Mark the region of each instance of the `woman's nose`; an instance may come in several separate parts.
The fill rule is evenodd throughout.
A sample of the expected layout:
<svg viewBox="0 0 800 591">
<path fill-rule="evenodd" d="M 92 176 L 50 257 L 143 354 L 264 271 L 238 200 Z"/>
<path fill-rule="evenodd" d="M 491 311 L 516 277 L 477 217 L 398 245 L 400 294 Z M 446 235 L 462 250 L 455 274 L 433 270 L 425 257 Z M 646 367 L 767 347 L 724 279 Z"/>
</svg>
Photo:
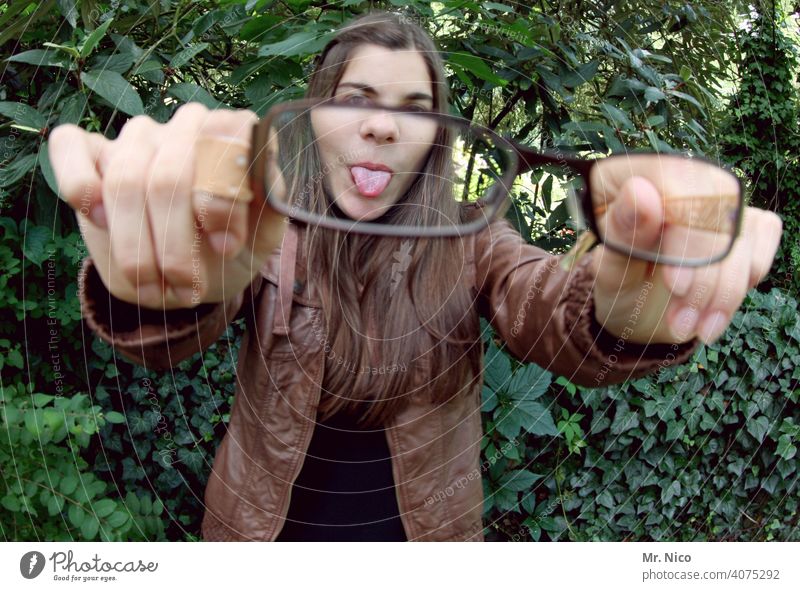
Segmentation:
<svg viewBox="0 0 800 591">
<path fill-rule="evenodd" d="M 385 112 L 383 113 L 376 113 L 364 119 L 361 125 L 361 131 L 362 137 L 366 138 L 373 137 L 378 143 L 391 143 L 397 141 L 399 131 L 394 116 Z"/>
</svg>

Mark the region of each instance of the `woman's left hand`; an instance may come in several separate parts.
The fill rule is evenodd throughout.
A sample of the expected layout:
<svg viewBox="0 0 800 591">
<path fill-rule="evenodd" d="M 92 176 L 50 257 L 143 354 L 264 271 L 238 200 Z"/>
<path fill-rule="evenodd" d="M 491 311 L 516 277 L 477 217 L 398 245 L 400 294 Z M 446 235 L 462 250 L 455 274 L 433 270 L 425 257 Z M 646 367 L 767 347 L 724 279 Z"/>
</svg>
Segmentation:
<svg viewBox="0 0 800 591">
<path fill-rule="evenodd" d="M 717 340 L 730 323 L 733 315 L 741 305 L 748 291 L 764 279 L 772 266 L 782 232 L 782 220 L 774 212 L 746 206 L 741 231 L 726 259 L 701 267 L 682 267 L 651 263 L 619 254 L 601 244 L 586 255 L 592 257 L 591 268 L 595 274 L 594 294 L 595 316 L 607 331 L 627 341 L 643 344 L 652 343 L 683 343 L 698 337 L 707 344 Z M 608 237 L 616 243 L 633 244 L 641 248 L 650 248 L 659 243 L 662 225 L 661 199 L 654 185 L 643 177 L 632 177 L 622 186 L 622 193 L 608 209 Z M 626 227 L 624 212 L 636 212 L 633 220 Z"/>
</svg>

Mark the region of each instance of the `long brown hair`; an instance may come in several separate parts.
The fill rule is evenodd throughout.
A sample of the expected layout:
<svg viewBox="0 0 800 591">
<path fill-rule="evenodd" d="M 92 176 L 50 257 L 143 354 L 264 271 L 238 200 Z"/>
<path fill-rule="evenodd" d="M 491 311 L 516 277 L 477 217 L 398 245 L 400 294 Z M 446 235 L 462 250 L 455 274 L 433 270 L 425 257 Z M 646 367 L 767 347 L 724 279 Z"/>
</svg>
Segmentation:
<svg viewBox="0 0 800 591">
<path fill-rule="evenodd" d="M 307 280 L 315 282 L 321 296 L 327 354 L 319 412 L 321 421 L 340 411 L 354 414 L 363 426 L 381 426 L 408 402 L 408 396 L 420 390 L 429 392 L 434 403 L 442 403 L 467 390 L 480 373 L 480 329 L 465 266 L 465 240 L 458 238 L 419 239 L 370 236 L 314 227 L 303 233 L 308 264 Z M 425 61 L 433 87 L 433 111 L 448 113 L 448 92 L 442 60 L 432 40 L 421 27 L 397 14 L 380 11 L 360 16 L 342 28 L 320 53 L 305 96 L 331 98 L 356 47 L 367 42 L 395 50 L 417 50 Z M 402 201 L 423 206 L 393 208 L 382 217 L 386 222 L 428 226 L 432 221 L 421 216 L 436 215 L 451 220 L 463 217 L 455 202 L 440 198 L 453 180 L 449 160 L 434 146 L 418 181 L 410 189 Z M 324 209 L 324 190 L 319 182 L 311 184 L 308 206 L 315 210 Z M 433 146 L 445 144 L 440 136 Z"/>
</svg>

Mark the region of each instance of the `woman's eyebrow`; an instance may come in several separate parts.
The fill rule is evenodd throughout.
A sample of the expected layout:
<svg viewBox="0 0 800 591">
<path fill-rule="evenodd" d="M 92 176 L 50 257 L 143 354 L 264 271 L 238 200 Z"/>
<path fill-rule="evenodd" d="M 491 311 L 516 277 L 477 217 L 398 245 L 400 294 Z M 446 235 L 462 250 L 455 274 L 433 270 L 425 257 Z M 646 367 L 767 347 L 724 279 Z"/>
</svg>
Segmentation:
<svg viewBox="0 0 800 591">
<path fill-rule="evenodd" d="M 359 82 L 343 82 L 338 85 L 339 89 L 346 86 L 359 89 L 374 95 L 378 94 L 375 88 L 374 88 L 368 84 Z M 414 92 L 406 95 L 406 100 L 428 100 L 433 101 L 433 97 L 429 94 L 422 92 Z"/>
</svg>

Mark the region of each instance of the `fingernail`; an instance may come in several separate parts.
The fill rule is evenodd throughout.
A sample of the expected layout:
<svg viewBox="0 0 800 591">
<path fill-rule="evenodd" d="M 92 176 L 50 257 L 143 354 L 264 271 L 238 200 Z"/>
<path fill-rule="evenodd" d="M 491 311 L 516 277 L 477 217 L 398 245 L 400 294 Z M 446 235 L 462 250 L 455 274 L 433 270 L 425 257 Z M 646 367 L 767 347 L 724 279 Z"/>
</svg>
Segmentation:
<svg viewBox="0 0 800 591">
<path fill-rule="evenodd" d="M 693 269 L 684 267 L 672 267 L 670 270 L 673 280 L 671 288 L 672 293 L 677 296 L 682 297 L 687 295 L 692 284 L 694 273 Z"/>
<path fill-rule="evenodd" d="M 162 294 L 160 286 L 155 283 L 138 286 L 138 293 L 139 305 L 147 307 L 160 306 L 162 299 Z"/>
<path fill-rule="evenodd" d="M 238 239 L 229 233 L 223 232 L 215 232 L 209 234 L 209 241 L 213 249 L 218 253 L 224 256 L 227 256 L 237 251 L 239 246 Z"/>
<path fill-rule="evenodd" d="M 726 329 L 728 324 L 728 315 L 719 311 L 715 311 L 706 317 L 702 323 L 697 334 L 704 343 L 710 344 L 718 339 Z"/>
<path fill-rule="evenodd" d="M 186 306 L 186 307 L 190 307 L 196 305 L 195 298 L 195 290 L 190 287 L 181 287 L 179 288 L 173 288 L 173 291 L 177 300 Z"/>
<path fill-rule="evenodd" d="M 91 208 L 90 213 L 90 217 L 95 225 L 102 229 L 108 229 L 107 220 L 103 203 L 97 203 Z"/>
<path fill-rule="evenodd" d="M 675 316 L 673 322 L 673 333 L 680 339 L 686 339 L 695 329 L 699 316 L 698 311 L 690 307 L 682 307 Z"/>
</svg>

